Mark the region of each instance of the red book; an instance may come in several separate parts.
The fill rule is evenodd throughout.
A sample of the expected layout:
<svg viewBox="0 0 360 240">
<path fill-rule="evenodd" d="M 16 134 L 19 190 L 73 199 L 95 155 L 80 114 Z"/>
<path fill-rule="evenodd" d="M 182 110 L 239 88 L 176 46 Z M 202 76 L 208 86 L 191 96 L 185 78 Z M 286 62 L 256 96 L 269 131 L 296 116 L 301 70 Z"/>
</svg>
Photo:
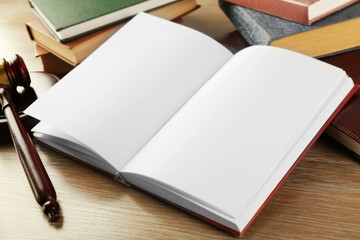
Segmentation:
<svg viewBox="0 0 360 240">
<path fill-rule="evenodd" d="M 338 142 L 347 149 L 356 157 L 360 160 L 360 93 L 359 89 L 346 105 L 343 109 L 337 116 L 331 124 L 326 131 L 327 134 Z M 360 84 L 360 69 L 359 65 L 360 57 L 360 49 L 326 58 L 322 59 L 327 62 L 340 67 L 346 71 L 348 75 L 352 78 L 354 82 Z"/>
<path fill-rule="evenodd" d="M 358 1 L 358 0 L 333 1 L 327 0 L 294 0 L 290 1 L 286 0 L 224 0 L 226 1 L 243 6 L 249 8 L 263 12 L 285 19 L 303 24 L 310 25 L 314 22 L 331 14 Z"/>
</svg>

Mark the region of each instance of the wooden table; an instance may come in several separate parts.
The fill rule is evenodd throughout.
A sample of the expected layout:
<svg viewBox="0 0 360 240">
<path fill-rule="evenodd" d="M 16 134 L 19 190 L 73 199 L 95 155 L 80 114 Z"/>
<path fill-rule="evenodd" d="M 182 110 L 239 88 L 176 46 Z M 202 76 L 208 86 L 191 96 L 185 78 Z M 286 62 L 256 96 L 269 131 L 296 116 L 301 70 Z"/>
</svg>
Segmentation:
<svg viewBox="0 0 360 240">
<path fill-rule="evenodd" d="M 63 217 L 59 223 L 49 223 L 35 201 L 16 153 L 11 142 L 0 143 L 0 239 L 208 239 L 234 239 L 234 237 L 196 218 L 136 190 L 123 186 L 106 176 L 43 147 L 36 146 L 56 189 Z M 311 149 L 245 233 L 244 239 L 360 239 L 360 164 L 323 136 Z M 30 71 L 41 70 L 41 61 L 34 58 L 33 47 L 25 29 L 25 22 L 35 17 L 26 0 L 0 0 L 0 51 L 1 57 L 17 53 L 23 57 Z M 198 29 L 214 37 L 235 29 L 218 8 L 216 0 L 198 1 L 203 7 L 184 18 L 184 24 Z"/>
</svg>

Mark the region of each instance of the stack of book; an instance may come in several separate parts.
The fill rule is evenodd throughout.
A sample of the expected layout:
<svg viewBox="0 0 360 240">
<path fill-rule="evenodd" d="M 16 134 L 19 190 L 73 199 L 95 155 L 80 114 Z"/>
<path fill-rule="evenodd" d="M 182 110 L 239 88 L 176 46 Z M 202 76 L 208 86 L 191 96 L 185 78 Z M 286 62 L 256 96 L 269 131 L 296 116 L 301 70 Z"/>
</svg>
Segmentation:
<svg viewBox="0 0 360 240">
<path fill-rule="evenodd" d="M 325 0 L 311 1 L 320 4 L 327 3 L 320 10 L 327 10 L 315 17 L 311 6 L 299 8 L 288 6 L 296 2 L 305 2 L 300 0 L 291 2 L 279 0 L 248 1 L 244 0 L 219 0 L 220 6 L 236 27 L 238 31 L 225 35 L 217 40 L 233 51 L 236 52 L 250 45 L 273 45 L 298 51 L 320 59 L 343 69 L 353 79 L 355 83 L 360 84 L 360 17 L 360 2 L 354 1 L 332 1 L 333 4 L 342 2 L 343 6 L 335 6 Z M 352 155 L 360 160 L 360 92 L 359 89 L 326 130 L 325 133 L 336 141 Z M 311 14 L 308 14 L 309 8 Z"/>
<path fill-rule="evenodd" d="M 58 1 L 30 0 L 30 4 L 38 18 L 28 21 L 26 25 L 30 38 L 35 42 L 35 56 L 41 58 L 44 67 L 44 71 L 53 73 L 62 76 L 80 63 L 119 29 L 132 17 L 139 12 L 144 11 L 156 16 L 173 21 L 181 21 L 182 17 L 199 7 L 195 0 L 128 0 L 124 1 L 108 0 L 104 1 L 90 0 L 77 1 L 67 0 Z"/>
<path fill-rule="evenodd" d="M 281 47 L 295 51 L 314 57 L 320 57 L 327 56 L 359 48 L 360 44 L 360 2 L 356 0 L 333 1 L 325 0 L 317 0 L 313 1 L 301 0 L 290 1 L 280 0 L 219 0 L 220 6 L 227 16 L 231 20 L 243 37 L 247 40 L 250 45 L 269 45 Z"/>
</svg>

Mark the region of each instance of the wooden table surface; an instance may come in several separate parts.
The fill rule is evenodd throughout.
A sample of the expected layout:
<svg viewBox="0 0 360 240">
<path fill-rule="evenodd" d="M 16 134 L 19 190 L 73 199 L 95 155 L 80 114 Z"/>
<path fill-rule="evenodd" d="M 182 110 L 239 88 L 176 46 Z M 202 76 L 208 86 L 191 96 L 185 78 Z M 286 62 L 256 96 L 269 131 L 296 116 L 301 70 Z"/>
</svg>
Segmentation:
<svg viewBox="0 0 360 240">
<path fill-rule="evenodd" d="M 37 146 L 39 153 L 56 189 L 63 216 L 59 223 L 49 223 L 41 211 L 33 196 L 18 157 L 11 142 L 0 143 L 0 239 L 207 239 L 234 239 L 234 237 L 196 218 L 136 190 L 123 186 L 106 176 L 41 146 Z M 360 239 L 360 164 L 325 137 L 321 137 L 311 149 L 245 233 L 244 239 Z M 27 0 L 0 0 L 0 56 L 5 57 L 17 53 L 23 57 L 30 71 L 37 71 L 42 69 L 40 60 L 34 57 L 33 44 L 29 39 L 25 27 L 25 22 L 35 17 L 30 8 Z M 184 18 L 184 24 L 192 27 L 214 37 L 235 29 L 218 8 L 217 0 L 198 0 L 203 7 Z"/>
</svg>

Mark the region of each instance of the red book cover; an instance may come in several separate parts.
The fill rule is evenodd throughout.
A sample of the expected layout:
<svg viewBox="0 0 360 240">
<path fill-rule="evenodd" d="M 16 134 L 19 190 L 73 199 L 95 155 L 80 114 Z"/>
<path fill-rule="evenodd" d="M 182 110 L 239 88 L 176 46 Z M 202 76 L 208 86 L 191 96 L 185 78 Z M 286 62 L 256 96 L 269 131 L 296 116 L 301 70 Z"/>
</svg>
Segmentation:
<svg viewBox="0 0 360 240">
<path fill-rule="evenodd" d="M 314 22 L 333 13 L 358 1 L 358 0 L 337 1 L 321 0 L 294 0 L 290 1 L 284 0 L 224 0 L 226 1 L 259 11 L 285 19 L 303 24 L 310 25 Z"/>
</svg>

